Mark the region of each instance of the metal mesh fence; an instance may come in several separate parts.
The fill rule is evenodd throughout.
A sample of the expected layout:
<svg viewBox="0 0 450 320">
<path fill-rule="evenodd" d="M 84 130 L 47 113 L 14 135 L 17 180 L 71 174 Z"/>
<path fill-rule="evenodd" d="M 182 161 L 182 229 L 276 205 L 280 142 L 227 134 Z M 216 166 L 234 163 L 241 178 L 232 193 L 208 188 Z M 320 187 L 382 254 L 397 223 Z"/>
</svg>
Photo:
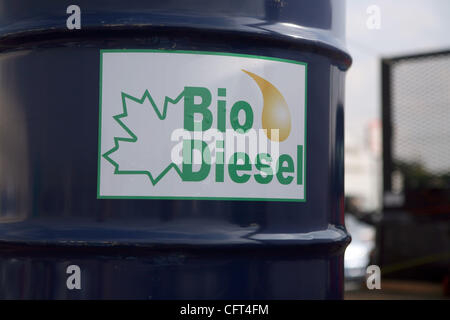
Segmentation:
<svg viewBox="0 0 450 320">
<path fill-rule="evenodd" d="M 396 59 L 391 62 L 390 98 L 391 146 L 392 168 L 391 183 L 393 189 L 413 190 L 433 188 L 444 189 L 450 189 L 450 53 L 439 53 L 439 54 Z"/>
</svg>

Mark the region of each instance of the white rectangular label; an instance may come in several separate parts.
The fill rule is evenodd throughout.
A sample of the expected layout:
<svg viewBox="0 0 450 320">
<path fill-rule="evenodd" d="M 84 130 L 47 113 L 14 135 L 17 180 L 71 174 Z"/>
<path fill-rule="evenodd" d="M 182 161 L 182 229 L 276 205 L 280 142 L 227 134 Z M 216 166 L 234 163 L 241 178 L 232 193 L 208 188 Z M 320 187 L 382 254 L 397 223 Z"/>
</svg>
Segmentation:
<svg viewBox="0 0 450 320">
<path fill-rule="evenodd" d="M 213 199 L 272 201 L 305 201 L 306 117 L 306 83 L 307 65 L 301 62 L 267 57 L 210 52 L 151 50 L 102 50 L 101 54 L 98 189 L 98 198 Z"/>
</svg>

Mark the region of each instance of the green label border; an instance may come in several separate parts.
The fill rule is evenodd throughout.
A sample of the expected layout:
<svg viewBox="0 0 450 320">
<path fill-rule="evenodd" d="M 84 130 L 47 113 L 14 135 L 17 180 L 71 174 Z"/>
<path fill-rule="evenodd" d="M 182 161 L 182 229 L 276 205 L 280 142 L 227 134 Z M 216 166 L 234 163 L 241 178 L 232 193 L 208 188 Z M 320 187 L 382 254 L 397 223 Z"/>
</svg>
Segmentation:
<svg viewBox="0 0 450 320">
<path fill-rule="evenodd" d="M 306 149 L 307 141 L 307 85 L 308 63 L 286 59 L 256 55 L 221 52 L 205 51 L 175 50 L 155 49 L 100 49 L 100 56 L 99 93 L 99 118 L 98 141 L 98 155 L 97 178 L 97 199 L 132 199 L 177 200 L 217 200 L 240 201 L 261 201 L 284 202 L 306 202 L 306 198 L 307 148 Z M 118 52 L 122 53 L 127 52 L 131 53 L 136 52 L 170 53 L 179 54 L 190 54 L 209 55 L 228 56 L 268 60 L 303 65 L 305 68 L 305 105 L 304 124 L 305 128 L 304 139 L 304 174 L 303 178 L 304 194 L 303 199 L 273 198 L 245 198 L 223 197 L 190 197 L 168 196 L 104 196 L 100 195 L 101 153 L 102 112 L 102 99 L 103 53 L 113 53 Z"/>
</svg>

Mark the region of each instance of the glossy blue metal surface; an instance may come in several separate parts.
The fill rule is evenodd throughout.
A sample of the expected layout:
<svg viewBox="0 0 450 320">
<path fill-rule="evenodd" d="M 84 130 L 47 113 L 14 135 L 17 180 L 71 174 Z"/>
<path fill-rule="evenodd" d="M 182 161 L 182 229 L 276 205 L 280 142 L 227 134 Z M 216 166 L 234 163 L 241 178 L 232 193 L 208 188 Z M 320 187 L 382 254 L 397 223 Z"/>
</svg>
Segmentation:
<svg viewBox="0 0 450 320">
<path fill-rule="evenodd" d="M 0 298 L 113 298 L 168 299 L 173 298 L 312 299 L 341 298 L 343 289 L 343 252 L 349 240 L 343 221 L 343 103 L 344 73 L 351 63 L 342 43 L 344 20 L 342 3 L 330 0 L 310 1 L 163 1 L 78 1 L 82 14 L 82 30 L 65 30 L 67 1 L 0 1 L 0 93 Z M 185 200 L 100 200 L 96 199 L 99 80 L 99 49 L 140 48 L 215 51 L 250 54 L 290 59 L 308 63 L 307 157 L 308 197 L 306 203 Z M 66 287 L 66 266 L 77 263 L 82 269 L 82 290 L 69 291 Z"/>
</svg>

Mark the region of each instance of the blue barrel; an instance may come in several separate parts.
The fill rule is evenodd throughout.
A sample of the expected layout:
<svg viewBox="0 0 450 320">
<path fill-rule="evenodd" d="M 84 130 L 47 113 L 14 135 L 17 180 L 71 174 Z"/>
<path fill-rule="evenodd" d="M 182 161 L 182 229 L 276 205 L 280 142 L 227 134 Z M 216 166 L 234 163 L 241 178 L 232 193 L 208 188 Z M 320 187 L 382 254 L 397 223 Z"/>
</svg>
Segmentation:
<svg viewBox="0 0 450 320">
<path fill-rule="evenodd" d="M 345 5 L 331 0 L 237 0 L 147 1 L 141 0 L 77 1 L 77 7 L 70 7 L 72 1 L 0 1 L 0 184 L 0 298 L 43 299 L 340 299 L 343 295 L 343 255 L 350 238 L 343 225 L 344 75 L 352 60 L 343 46 Z M 183 140 L 181 162 L 168 158 L 167 130 L 175 129 L 177 120 L 182 132 L 228 134 L 228 130 L 240 137 L 253 130 L 264 133 L 260 139 L 279 147 L 279 156 L 259 152 L 252 158 L 245 152 L 234 153 L 221 164 L 218 149 L 228 151 L 229 144 L 216 140 L 213 163 L 205 160 L 213 155 L 209 145 L 196 138 Z M 200 154 L 200 163 L 187 163 L 187 155 Z"/>
</svg>

